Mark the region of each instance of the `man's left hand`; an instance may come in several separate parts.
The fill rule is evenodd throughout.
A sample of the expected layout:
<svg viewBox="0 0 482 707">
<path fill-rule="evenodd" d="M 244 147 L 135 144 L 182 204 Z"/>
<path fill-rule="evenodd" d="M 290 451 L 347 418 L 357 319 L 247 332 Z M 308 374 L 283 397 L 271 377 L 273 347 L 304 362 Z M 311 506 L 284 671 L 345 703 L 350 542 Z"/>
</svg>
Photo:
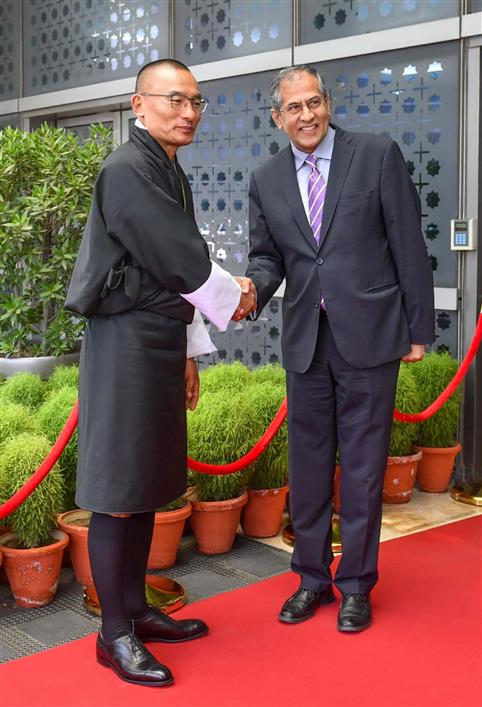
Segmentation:
<svg viewBox="0 0 482 707">
<path fill-rule="evenodd" d="M 196 364 L 194 358 L 188 358 L 186 361 L 185 376 L 186 409 L 195 410 L 199 399 L 200 383 L 199 376 Z"/>
<path fill-rule="evenodd" d="M 404 362 L 409 363 L 420 361 L 423 359 L 425 352 L 425 344 L 411 344 L 411 350 L 404 356 L 400 359 Z"/>
</svg>

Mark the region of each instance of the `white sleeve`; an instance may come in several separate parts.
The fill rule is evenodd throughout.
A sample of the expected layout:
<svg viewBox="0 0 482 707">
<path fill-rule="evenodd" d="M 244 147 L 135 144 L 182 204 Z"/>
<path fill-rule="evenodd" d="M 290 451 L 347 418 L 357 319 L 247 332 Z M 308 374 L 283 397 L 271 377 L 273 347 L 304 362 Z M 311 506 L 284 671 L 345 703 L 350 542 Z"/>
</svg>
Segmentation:
<svg viewBox="0 0 482 707">
<path fill-rule="evenodd" d="M 197 308 L 209 319 L 213 322 L 220 331 L 225 331 L 231 318 L 238 306 L 241 298 L 241 288 L 231 275 L 213 261 L 210 262 L 212 266 L 210 276 L 198 289 L 193 292 L 184 294 L 179 292 L 179 294 Z"/>
<path fill-rule="evenodd" d="M 187 358 L 191 358 L 205 354 L 211 353 L 217 350 L 211 340 L 207 329 L 205 325 L 200 312 L 196 308 L 194 315 L 193 322 L 187 326 Z"/>
</svg>

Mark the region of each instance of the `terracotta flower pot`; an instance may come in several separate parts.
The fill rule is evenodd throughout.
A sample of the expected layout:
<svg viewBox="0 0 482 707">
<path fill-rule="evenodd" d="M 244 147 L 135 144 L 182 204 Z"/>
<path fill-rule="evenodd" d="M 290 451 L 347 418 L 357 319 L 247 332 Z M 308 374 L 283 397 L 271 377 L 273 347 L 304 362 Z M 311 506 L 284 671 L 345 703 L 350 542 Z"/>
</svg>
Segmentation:
<svg viewBox="0 0 482 707">
<path fill-rule="evenodd" d="M 248 502 L 248 494 L 246 492 L 237 498 L 219 501 L 191 501 L 192 505 L 191 525 L 193 529 L 199 551 L 204 554 L 219 554 L 229 551 L 233 544 L 237 528 L 239 524 L 242 508 Z"/>
<path fill-rule="evenodd" d="M 88 551 L 88 525 L 90 518 L 90 512 L 83 509 L 76 509 L 57 515 L 57 526 L 69 536 L 69 549 L 71 561 L 75 576 L 77 582 L 83 585 L 88 585 L 93 582 Z"/>
<path fill-rule="evenodd" d="M 244 532 L 247 536 L 258 538 L 273 537 L 279 532 L 283 511 L 288 490 L 288 485 L 280 488 L 257 490 L 248 490 L 248 503 L 242 508 L 241 519 L 241 525 Z"/>
<path fill-rule="evenodd" d="M 383 502 L 387 503 L 396 504 L 406 503 L 410 501 L 417 473 L 417 468 L 423 454 L 419 451 L 411 455 L 388 457 L 383 486 Z"/>
<path fill-rule="evenodd" d="M 419 465 L 417 480 L 418 487 L 423 491 L 440 493 L 447 490 L 457 454 L 461 451 L 461 444 L 457 442 L 456 446 L 444 448 L 436 448 L 415 446 L 417 449 L 423 452 L 423 458 Z"/>
<path fill-rule="evenodd" d="M 337 463 L 335 466 L 335 470 L 333 482 L 333 509 L 339 516 L 340 512 L 340 472 L 341 474 L 340 464 Z"/>
<path fill-rule="evenodd" d="M 19 549 L 15 547 L 17 537 L 12 533 L 0 537 L 0 545 L 5 569 L 16 605 L 26 608 L 33 608 L 46 605 L 52 601 L 56 593 L 60 574 L 63 550 L 68 546 L 69 536 L 61 530 L 52 530 L 51 535 L 51 543 L 45 546 L 31 549 Z"/>
<path fill-rule="evenodd" d="M 154 531 L 149 554 L 147 568 L 150 569 L 160 569 L 170 567 L 175 564 L 178 549 L 183 532 L 186 519 L 191 515 L 192 510 L 191 503 L 187 502 L 182 508 L 164 512 L 156 512 L 155 517 Z"/>
</svg>

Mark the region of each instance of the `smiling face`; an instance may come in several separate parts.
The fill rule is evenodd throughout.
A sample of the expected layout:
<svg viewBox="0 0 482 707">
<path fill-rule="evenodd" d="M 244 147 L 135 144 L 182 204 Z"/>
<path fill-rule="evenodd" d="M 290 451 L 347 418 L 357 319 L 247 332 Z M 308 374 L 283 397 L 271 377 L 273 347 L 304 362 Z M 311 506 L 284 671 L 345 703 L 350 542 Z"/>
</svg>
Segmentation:
<svg viewBox="0 0 482 707">
<path fill-rule="evenodd" d="M 142 77 L 139 88 L 139 92 L 134 95 L 131 100 L 133 111 L 150 133 L 165 150 L 172 161 L 178 148 L 191 143 L 200 119 L 200 113 L 196 112 L 189 101 L 184 101 L 185 105 L 178 110 L 174 110 L 169 98 L 150 95 L 145 97 L 141 93 L 162 94 L 178 94 L 190 98 L 200 98 L 200 92 L 197 82 L 192 74 L 188 71 L 168 65 L 161 65 L 150 68 Z"/>
<path fill-rule="evenodd" d="M 280 107 L 279 111 L 272 110 L 272 117 L 278 128 L 284 130 L 290 139 L 297 148 L 309 154 L 315 149 L 325 136 L 329 127 L 330 109 L 330 101 L 329 96 L 323 96 L 318 85 L 316 78 L 307 72 L 299 72 L 283 79 L 279 84 Z M 302 109 L 296 113 L 296 106 Z M 295 110 L 293 114 L 288 109 Z"/>
</svg>

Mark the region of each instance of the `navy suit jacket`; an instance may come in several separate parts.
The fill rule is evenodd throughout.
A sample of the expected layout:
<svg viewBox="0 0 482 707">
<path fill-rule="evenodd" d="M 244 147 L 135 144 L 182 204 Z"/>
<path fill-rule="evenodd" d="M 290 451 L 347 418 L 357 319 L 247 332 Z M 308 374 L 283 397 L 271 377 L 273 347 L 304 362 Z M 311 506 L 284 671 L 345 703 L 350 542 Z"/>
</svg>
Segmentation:
<svg viewBox="0 0 482 707">
<path fill-rule="evenodd" d="M 401 357 L 409 351 L 411 343 L 424 344 L 434 341 L 434 316 L 432 271 L 420 225 L 420 201 L 399 148 L 393 140 L 382 136 L 347 132 L 334 125 L 336 134 L 325 200 L 319 245 L 315 241 L 305 213 L 299 190 L 291 146 L 286 147 L 255 170 L 250 182 L 250 250 L 247 274 L 256 284 L 258 304 L 256 317 L 286 277 L 286 287 L 283 303 L 282 351 L 285 369 L 305 373 L 312 360 L 316 344 L 322 292 L 331 330 L 340 353 L 349 364 L 357 368 L 373 367 Z"/>
</svg>

